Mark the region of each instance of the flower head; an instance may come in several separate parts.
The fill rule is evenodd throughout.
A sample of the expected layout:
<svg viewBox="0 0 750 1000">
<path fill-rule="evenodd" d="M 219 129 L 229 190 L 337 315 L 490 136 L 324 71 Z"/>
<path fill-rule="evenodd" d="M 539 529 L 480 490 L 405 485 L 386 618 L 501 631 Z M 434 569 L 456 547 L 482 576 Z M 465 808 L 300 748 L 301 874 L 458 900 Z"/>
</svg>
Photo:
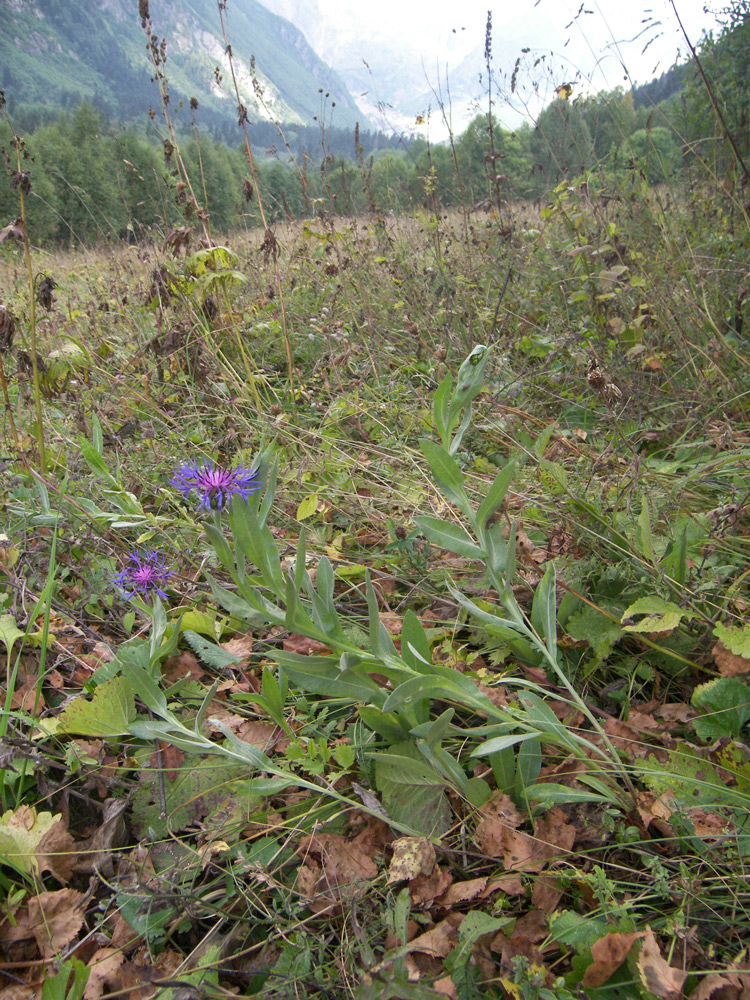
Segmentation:
<svg viewBox="0 0 750 1000">
<path fill-rule="evenodd" d="M 124 593 L 125 598 L 129 600 L 137 594 L 147 597 L 154 593 L 165 600 L 167 596 L 163 588 L 167 585 L 167 578 L 173 574 L 174 570 L 168 569 L 163 556 L 155 550 L 150 550 L 143 552 L 130 552 L 128 558 L 128 564 L 124 570 L 114 576 L 113 581 Z"/>
<path fill-rule="evenodd" d="M 259 479 L 257 471 L 239 466 L 231 469 L 214 464 L 212 460 L 205 460 L 202 466 L 195 460 L 181 466 L 170 481 L 171 485 L 186 497 L 195 489 L 199 502 L 199 511 L 222 510 L 233 495 L 240 495 L 245 502 L 250 495 L 259 491 L 263 485 Z"/>
</svg>

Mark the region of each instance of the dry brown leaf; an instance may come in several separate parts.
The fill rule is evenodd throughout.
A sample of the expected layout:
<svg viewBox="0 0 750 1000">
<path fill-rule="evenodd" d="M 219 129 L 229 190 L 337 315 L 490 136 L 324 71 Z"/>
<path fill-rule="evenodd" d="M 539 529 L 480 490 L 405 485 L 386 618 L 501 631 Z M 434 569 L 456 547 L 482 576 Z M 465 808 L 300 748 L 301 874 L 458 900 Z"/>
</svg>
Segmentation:
<svg viewBox="0 0 750 1000">
<path fill-rule="evenodd" d="M 111 872 L 113 863 L 112 852 L 125 845 L 128 838 L 127 824 L 124 815 L 129 803 L 128 798 L 109 798 L 104 803 L 101 823 L 87 844 L 79 845 L 76 866 L 76 871 L 92 873 L 103 868 Z"/>
<path fill-rule="evenodd" d="M 163 669 L 164 682 L 174 683 L 187 677 L 200 682 L 205 671 L 192 651 L 184 651 L 167 659 Z"/>
<path fill-rule="evenodd" d="M 67 883 L 71 878 L 79 855 L 72 837 L 63 824 L 62 819 L 51 826 L 41 839 L 36 849 L 35 853 L 40 873 L 46 869 L 62 884 Z"/>
<path fill-rule="evenodd" d="M 431 873 L 427 875 L 419 875 L 410 881 L 408 885 L 412 905 L 417 908 L 430 906 L 433 901 L 444 894 L 452 883 L 452 874 L 436 865 Z"/>
<path fill-rule="evenodd" d="M 41 996 L 41 986 L 37 987 L 20 983 L 14 983 L 0 989 L 0 1000 L 36 1000 L 36 998 Z"/>
<path fill-rule="evenodd" d="M 184 759 L 184 753 L 176 747 L 164 741 L 158 741 L 159 751 L 155 751 L 151 756 L 149 762 L 150 766 L 155 769 L 162 768 L 164 776 L 167 781 L 174 782 L 178 776 L 180 767 Z"/>
<path fill-rule="evenodd" d="M 731 653 L 720 640 L 712 649 L 712 653 L 720 674 L 726 677 L 738 676 L 750 673 L 750 659 Z"/>
<path fill-rule="evenodd" d="M 411 941 L 409 946 L 411 950 L 418 951 L 439 958 L 445 958 L 457 942 L 457 934 L 456 927 L 452 921 L 446 919 L 441 921 L 428 931 Z"/>
<path fill-rule="evenodd" d="M 684 724 L 696 716 L 697 710 L 689 704 L 681 702 L 675 703 L 666 703 L 656 709 L 654 713 L 661 717 L 667 725 L 680 724 Z"/>
<path fill-rule="evenodd" d="M 99 1000 L 105 991 L 117 990 L 120 985 L 120 970 L 125 957 L 122 951 L 111 947 L 102 947 L 96 951 L 88 964 L 90 971 L 89 978 L 84 991 L 84 1000 Z"/>
<path fill-rule="evenodd" d="M 303 655 L 312 655 L 329 654 L 331 651 L 329 647 L 320 641 L 296 634 L 292 634 L 283 639 L 283 650 Z"/>
<path fill-rule="evenodd" d="M 242 636 L 237 635 L 233 637 L 226 642 L 220 644 L 223 649 L 229 653 L 240 658 L 242 662 L 236 666 L 242 668 L 248 665 L 250 657 L 253 653 L 255 648 L 255 640 L 251 632 L 249 632 Z"/>
<path fill-rule="evenodd" d="M 433 984 L 432 988 L 437 992 L 453 1000 L 458 1000 L 458 994 L 457 989 L 450 975 L 437 979 Z"/>
<path fill-rule="evenodd" d="M 436 858 L 435 848 L 426 837 L 401 837 L 393 842 L 393 856 L 389 866 L 387 884 L 404 880 L 410 880 L 420 875 L 428 875 L 434 869 Z"/>
<path fill-rule="evenodd" d="M 534 881 L 531 898 L 532 904 L 540 910 L 547 914 L 551 914 L 556 908 L 563 894 L 563 890 L 560 887 L 558 879 L 548 875 L 539 875 Z"/>
<path fill-rule="evenodd" d="M 43 958 L 52 958 L 74 940 L 84 922 L 84 911 L 78 906 L 84 898 L 82 893 L 72 889 L 62 889 L 57 891 L 43 892 L 28 901 L 29 922 Z"/>
<path fill-rule="evenodd" d="M 275 724 L 244 719 L 237 730 L 236 734 L 240 740 L 251 744 L 265 751 L 272 748 L 282 752 L 288 746 L 290 741 Z"/>
<path fill-rule="evenodd" d="M 558 807 L 553 807 L 537 822 L 534 836 L 515 830 L 506 830 L 504 837 L 503 864 L 508 871 L 540 872 L 547 862 L 558 856 L 569 853 L 575 841 L 576 831 L 574 826 L 566 822 L 565 813 Z"/>
<path fill-rule="evenodd" d="M 635 933 L 622 933 L 615 932 L 606 935 L 594 943 L 591 948 L 593 963 L 586 969 L 582 982 L 585 987 L 596 988 L 606 983 L 627 957 L 635 940 L 642 935 Z"/>
<path fill-rule="evenodd" d="M 310 855 L 320 864 L 320 874 L 316 888 L 317 892 L 329 892 L 334 899 L 349 898 L 361 895 L 367 890 L 366 882 L 377 876 L 377 866 L 370 856 L 358 845 L 339 834 L 327 833 L 320 833 L 302 838 L 297 852 L 309 864 Z"/>
<path fill-rule="evenodd" d="M 477 824 L 475 833 L 478 845 L 484 855 L 491 858 L 501 857 L 505 849 L 505 837 L 506 831 L 513 830 L 523 822 L 524 818 L 508 795 L 501 793 L 496 793 L 480 810 L 481 818 Z"/>
<path fill-rule="evenodd" d="M 451 907 L 457 904 L 471 900 L 479 897 L 486 888 L 488 879 L 484 877 L 473 879 L 455 883 L 450 886 L 443 895 L 439 897 L 436 901 L 440 906 Z"/>
<path fill-rule="evenodd" d="M 497 891 L 501 891 L 510 896 L 522 896 L 526 891 L 522 881 L 518 876 L 508 874 L 504 874 L 490 879 L 485 889 L 480 894 L 480 898 L 486 898 L 493 893 Z"/>
<path fill-rule="evenodd" d="M 683 996 L 682 988 L 688 973 L 670 966 L 661 954 L 659 946 L 651 929 L 647 928 L 640 954 L 637 961 L 637 968 L 644 987 L 653 994 L 666 1000 L 680 1000 Z"/>
<path fill-rule="evenodd" d="M 698 986 L 690 995 L 689 1000 L 746 1000 L 742 992 L 746 989 L 750 995 L 750 979 L 734 973 L 725 972 L 720 974 L 714 972 L 702 978 Z"/>
</svg>

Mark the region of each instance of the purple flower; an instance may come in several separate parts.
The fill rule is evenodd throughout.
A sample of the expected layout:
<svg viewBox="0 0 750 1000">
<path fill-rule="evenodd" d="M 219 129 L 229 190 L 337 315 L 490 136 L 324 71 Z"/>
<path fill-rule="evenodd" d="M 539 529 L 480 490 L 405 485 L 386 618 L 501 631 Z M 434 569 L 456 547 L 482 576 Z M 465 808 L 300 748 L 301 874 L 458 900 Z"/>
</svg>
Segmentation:
<svg viewBox="0 0 750 1000">
<path fill-rule="evenodd" d="M 167 578 L 173 574 L 174 570 L 168 569 L 164 559 L 156 550 L 141 552 L 131 552 L 128 557 L 128 565 L 123 571 L 113 577 L 113 581 L 124 593 L 125 598 L 129 600 L 137 594 L 147 598 L 153 593 L 166 600 L 167 595 L 163 588 L 167 583 Z"/>
<path fill-rule="evenodd" d="M 186 497 L 195 489 L 199 502 L 199 511 L 222 510 L 230 498 L 235 495 L 240 495 L 244 501 L 262 488 L 257 471 L 239 466 L 230 469 L 214 464 L 212 460 L 205 460 L 202 466 L 195 460 L 181 466 L 169 483 Z"/>
</svg>

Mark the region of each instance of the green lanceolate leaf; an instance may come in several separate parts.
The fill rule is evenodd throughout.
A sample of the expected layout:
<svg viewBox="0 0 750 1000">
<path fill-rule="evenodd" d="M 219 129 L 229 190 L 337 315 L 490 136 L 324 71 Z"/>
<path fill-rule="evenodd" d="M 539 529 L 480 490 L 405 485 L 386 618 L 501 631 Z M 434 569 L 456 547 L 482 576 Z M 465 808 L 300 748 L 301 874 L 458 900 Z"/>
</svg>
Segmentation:
<svg viewBox="0 0 750 1000">
<path fill-rule="evenodd" d="M 429 640 L 425 631 L 414 611 L 409 609 L 404 616 L 401 633 L 401 657 L 410 668 L 420 673 L 432 673 L 432 657 Z"/>
<path fill-rule="evenodd" d="M 449 446 L 449 430 L 447 425 L 448 411 L 448 407 L 453 383 L 452 374 L 447 374 L 438 387 L 433 396 L 433 417 L 437 431 L 445 448 Z"/>
<path fill-rule="evenodd" d="M 447 450 L 428 438 L 424 438 L 419 441 L 420 447 L 430 466 L 434 478 L 446 499 L 455 504 L 470 521 L 474 520 L 473 509 L 464 488 L 464 478 L 457 463 Z"/>
<path fill-rule="evenodd" d="M 382 708 L 386 698 L 386 693 L 367 673 L 362 665 L 350 666 L 342 670 L 336 656 L 309 656 L 281 651 L 274 651 L 269 654 L 282 665 L 291 682 L 307 692 L 328 697 L 341 698 L 356 703 L 373 704 Z"/>
<path fill-rule="evenodd" d="M 541 581 L 537 586 L 532 605 L 531 614 L 531 622 L 538 635 L 544 640 L 551 658 L 557 659 L 556 585 L 556 576 L 554 563 L 550 562 Z"/>
<path fill-rule="evenodd" d="M 477 511 L 476 519 L 480 530 L 484 529 L 487 521 L 501 506 L 517 470 L 517 463 L 512 458 L 496 476 L 484 500 L 480 505 Z"/>
<path fill-rule="evenodd" d="M 430 542 L 442 548 L 464 557 L 476 559 L 483 559 L 485 555 L 484 551 L 475 543 L 464 529 L 458 525 L 429 515 L 416 516 L 414 520 L 418 527 Z"/>
</svg>

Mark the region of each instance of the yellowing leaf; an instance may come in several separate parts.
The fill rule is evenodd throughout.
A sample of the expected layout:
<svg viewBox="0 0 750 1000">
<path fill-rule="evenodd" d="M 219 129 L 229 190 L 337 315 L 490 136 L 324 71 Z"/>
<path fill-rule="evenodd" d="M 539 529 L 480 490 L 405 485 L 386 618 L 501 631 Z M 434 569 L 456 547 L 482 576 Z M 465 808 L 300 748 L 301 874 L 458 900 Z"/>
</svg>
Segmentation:
<svg viewBox="0 0 750 1000">
<path fill-rule="evenodd" d="M 313 515 L 317 511 L 318 497 L 318 493 L 313 493 L 307 495 L 301 502 L 298 507 L 296 516 L 299 521 L 305 520 Z"/>
<path fill-rule="evenodd" d="M 38 876 L 45 870 L 52 870 L 50 862 L 44 852 L 44 842 L 49 843 L 51 830 L 58 824 L 62 833 L 62 815 L 48 812 L 37 813 L 33 806 L 21 805 L 16 810 L 7 812 L 0 817 L 0 855 L 5 862 L 24 874 Z"/>
<path fill-rule="evenodd" d="M 623 614 L 621 619 L 623 631 L 639 633 L 653 633 L 668 632 L 678 626 L 683 619 L 688 620 L 694 617 L 692 613 L 681 608 L 677 605 L 656 596 L 650 596 L 639 599 L 628 607 Z M 628 621 L 636 615 L 645 615 L 639 622 Z"/>
<path fill-rule="evenodd" d="M 129 726 L 136 716 L 134 693 L 126 679 L 120 676 L 105 682 L 97 687 L 91 701 L 82 696 L 75 699 L 60 713 L 58 732 L 70 734 L 109 737 L 128 734 Z"/>
</svg>

